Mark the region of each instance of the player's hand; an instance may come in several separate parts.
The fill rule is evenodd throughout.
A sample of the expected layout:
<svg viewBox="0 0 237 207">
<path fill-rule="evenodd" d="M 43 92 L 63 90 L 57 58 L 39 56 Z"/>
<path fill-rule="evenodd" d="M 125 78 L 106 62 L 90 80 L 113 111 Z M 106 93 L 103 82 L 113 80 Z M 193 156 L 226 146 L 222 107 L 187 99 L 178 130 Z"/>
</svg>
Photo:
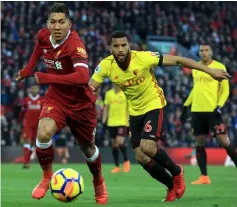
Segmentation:
<svg viewBox="0 0 237 207">
<path fill-rule="evenodd" d="M 231 77 L 226 71 L 219 69 L 210 69 L 209 74 L 210 75 L 216 80 L 221 81 L 225 79 L 229 80 Z"/>
<path fill-rule="evenodd" d="M 21 72 L 23 70 L 20 70 L 19 72 L 18 70 L 18 75 L 16 79 L 16 81 L 19 81 L 25 79 L 21 76 Z"/>
<path fill-rule="evenodd" d="M 223 115 L 222 114 L 222 108 L 219 106 L 218 105 L 214 111 L 215 114 L 219 116 Z"/>
<path fill-rule="evenodd" d="M 37 84 L 41 84 L 41 81 L 43 77 L 45 74 L 46 73 L 39 72 L 35 72 L 34 75 L 35 80 Z"/>
</svg>

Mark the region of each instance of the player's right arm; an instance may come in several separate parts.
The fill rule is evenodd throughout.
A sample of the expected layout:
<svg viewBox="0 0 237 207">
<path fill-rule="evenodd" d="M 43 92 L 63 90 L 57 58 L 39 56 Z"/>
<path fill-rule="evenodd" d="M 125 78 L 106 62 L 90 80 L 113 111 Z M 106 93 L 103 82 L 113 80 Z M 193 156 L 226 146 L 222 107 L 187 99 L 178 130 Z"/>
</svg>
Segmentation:
<svg viewBox="0 0 237 207">
<path fill-rule="evenodd" d="M 22 80 L 27 77 L 32 75 L 33 74 L 33 70 L 36 65 L 38 62 L 43 53 L 41 48 L 40 47 L 40 46 L 38 39 L 35 45 L 34 49 L 29 62 L 28 63 L 23 69 L 18 72 L 18 77 L 17 75 L 16 81 L 18 81 Z M 39 31 L 38 38 L 39 39 L 40 32 Z"/>
<path fill-rule="evenodd" d="M 181 65 L 188 68 L 198 70 L 206 73 L 210 75 L 213 79 L 220 80 L 226 79 L 228 80 L 231 76 L 225 71 L 221 69 L 216 69 L 214 70 L 194 60 L 187 58 L 179 56 L 164 55 L 162 65 L 166 66 L 170 66 Z"/>
<path fill-rule="evenodd" d="M 105 78 L 108 77 L 108 69 L 109 67 L 105 61 L 106 60 L 102 60 L 96 68 L 92 77 L 89 82 L 89 85 L 93 91 L 96 91 L 101 85 L 104 81 Z"/>
</svg>

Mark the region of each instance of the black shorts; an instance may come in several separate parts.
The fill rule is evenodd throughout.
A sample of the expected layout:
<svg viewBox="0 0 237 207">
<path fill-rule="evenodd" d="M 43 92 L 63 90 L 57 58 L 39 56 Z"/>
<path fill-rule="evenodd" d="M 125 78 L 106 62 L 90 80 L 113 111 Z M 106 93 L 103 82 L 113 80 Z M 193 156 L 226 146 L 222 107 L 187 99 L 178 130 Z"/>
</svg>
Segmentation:
<svg viewBox="0 0 237 207">
<path fill-rule="evenodd" d="M 133 149 L 134 149 L 140 146 L 140 143 L 141 139 L 148 139 L 156 141 L 159 139 L 164 139 L 165 137 L 165 125 L 164 116 L 165 118 L 164 112 L 164 108 L 162 109 L 156 109 L 148 112 L 142 115 L 136 116 L 130 116 L 130 138 L 132 145 Z"/>
<path fill-rule="evenodd" d="M 120 126 L 112 127 L 108 126 L 108 129 L 111 139 L 114 139 L 118 136 L 122 136 L 124 137 L 128 135 L 128 127 L 126 126 Z"/>
<path fill-rule="evenodd" d="M 227 129 L 225 125 L 221 116 L 222 115 L 217 115 L 216 113 L 212 112 L 191 112 L 192 120 L 192 124 L 193 132 L 194 136 L 203 135 L 208 135 L 209 133 L 209 131 L 213 131 L 215 135 L 224 134 L 228 133 L 227 132 Z"/>
<path fill-rule="evenodd" d="M 55 146 L 58 147 L 66 147 L 67 145 L 67 140 L 64 138 L 59 137 L 59 139 L 58 137 L 55 141 Z"/>
</svg>

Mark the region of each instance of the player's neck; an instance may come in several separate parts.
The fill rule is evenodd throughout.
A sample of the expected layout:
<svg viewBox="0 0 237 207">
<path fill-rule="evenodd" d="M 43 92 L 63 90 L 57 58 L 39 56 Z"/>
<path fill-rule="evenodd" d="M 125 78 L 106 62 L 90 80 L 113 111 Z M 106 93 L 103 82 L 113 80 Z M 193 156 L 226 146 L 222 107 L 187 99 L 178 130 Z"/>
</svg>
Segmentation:
<svg viewBox="0 0 237 207">
<path fill-rule="evenodd" d="M 117 62 L 118 66 L 123 70 L 126 70 L 128 67 L 130 63 L 131 58 L 131 54 L 130 52 L 126 62 L 122 63 Z"/>
<path fill-rule="evenodd" d="M 211 59 L 207 61 L 202 61 L 202 64 L 207 65 L 208 65 L 214 60 L 212 59 Z"/>
</svg>

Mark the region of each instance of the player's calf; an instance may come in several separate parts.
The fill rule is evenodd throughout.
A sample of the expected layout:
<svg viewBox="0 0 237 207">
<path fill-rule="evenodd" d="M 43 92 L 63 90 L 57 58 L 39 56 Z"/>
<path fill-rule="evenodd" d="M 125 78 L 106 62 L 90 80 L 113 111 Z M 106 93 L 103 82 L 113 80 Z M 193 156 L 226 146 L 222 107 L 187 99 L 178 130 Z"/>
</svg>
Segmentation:
<svg viewBox="0 0 237 207">
<path fill-rule="evenodd" d="M 108 194 L 102 173 L 101 160 L 101 156 L 99 152 L 99 149 L 95 146 L 94 142 L 93 144 L 86 146 L 80 146 L 86 159 L 89 169 L 93 176 L 93 182 L 95 194 L 95 199 L 97 204 L 106 204 L 108 199 Z"/>
</svg>

